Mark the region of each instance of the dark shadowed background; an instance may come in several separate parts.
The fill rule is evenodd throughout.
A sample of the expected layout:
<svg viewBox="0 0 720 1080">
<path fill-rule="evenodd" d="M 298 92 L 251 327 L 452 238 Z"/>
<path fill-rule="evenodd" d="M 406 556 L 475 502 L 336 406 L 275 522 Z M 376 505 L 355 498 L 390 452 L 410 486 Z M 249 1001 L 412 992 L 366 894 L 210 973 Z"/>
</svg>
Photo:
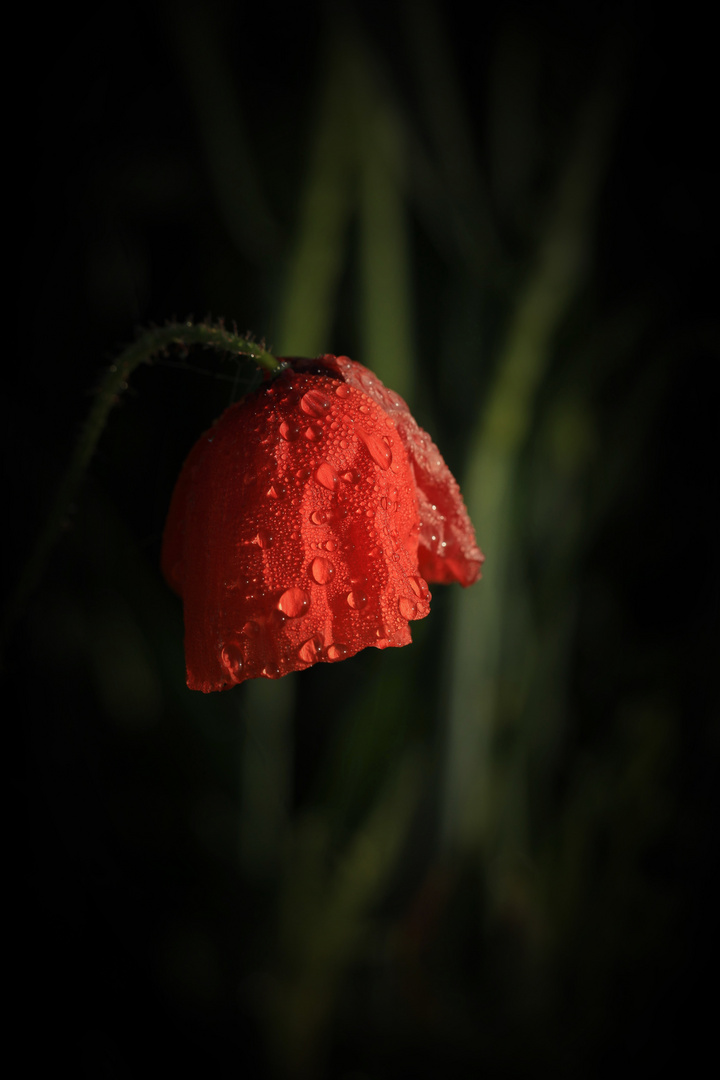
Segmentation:
<svg viewBox="0 0 720 1080">
<path fill-rule="evenodd" d="M 222 1 L 61 10 L 22 20 L 23 76 L 8 101 L 23 119 L 22 190 L 16 205 L 22 236 L 18 343 L 3 369 L 3 429 L 7 436 L 4 586 L 9 593 L 45 516 L 102 372 L 142 325 L 210 314 L 264 339 L 278 355 L 350 354 L 405 396 L 459 478 L 486 558 L 482 582 L 469 590 L 435 586 L 430 617 L 413 625 L 414 644 L 205 697 L 184 687 L 181 605 L 158 573 L 162 526 L 177 473 L 196 437 L 253 382 L 252 366 L 195 349 L 140 368 L 109 422 L 59 545 L 9 638 L 4 663 L 12 868 L 11 984 L 25 1061 L 94 1078 L 188 1075 L 373 1080 L 400 1077 L 612 1076 L 621 1064 L 644 1076 L 673 1059 L 693 1073 L 714 1032 L 718 910 L 716 436 L 718 182 L 715 42 L 693 3 L 664 16 L 651 3 L 466 5 L 429 2 L 250 4 Z"/>
</svg>

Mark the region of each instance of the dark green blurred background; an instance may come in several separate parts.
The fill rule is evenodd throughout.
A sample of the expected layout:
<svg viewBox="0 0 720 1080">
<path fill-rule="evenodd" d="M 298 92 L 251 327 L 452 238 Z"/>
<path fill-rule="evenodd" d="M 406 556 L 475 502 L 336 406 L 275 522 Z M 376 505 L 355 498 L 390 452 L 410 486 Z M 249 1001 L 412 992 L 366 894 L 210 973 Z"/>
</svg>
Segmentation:
<svg viewBox="0 0 720 1080">
<path fill-rule="evenodd" d="M 18 107 L 24 129 L 21 280 L 18 347 L 5 361 L 3 411 L 8 443 L 5 585 L 10 590 L 45 514 L 102 371 L 141 326 L 175 317 L 224 316 L 283 354 L 348 353 L 405 396 L 459 478 L 487 560 L 482 583 L 469 590 L 435 587 L 430 618 L 413 625 L 414 645 L 206 697 L 184 688 L 181 608 L 157 570 L 163 523 L 176 474 L 195 439 L 253 380 L 252 368 L 198 350 L 140 369 L 109 423 L 67 530 L 10 641 L 4 667 L 11 805 L 7 828 L 18 867 L 7 884 L 20 903 L 8 932 L 19 962 L 11 975 L 27 1060 L 94 1078 L 169 1075 L 385 1079 L 396 1077 L 614 1076 L 620 1065 L 646 1076 L 676 1057 L 692 1074 L 715 1029 L 717 947 L 717 719 L 716 410 L 711 372 L 718 360 L 716 45 L 691 4 L 664 18 L 654 5 L 351 3 L 130 3 L 27 18 Z"/>
</svg>

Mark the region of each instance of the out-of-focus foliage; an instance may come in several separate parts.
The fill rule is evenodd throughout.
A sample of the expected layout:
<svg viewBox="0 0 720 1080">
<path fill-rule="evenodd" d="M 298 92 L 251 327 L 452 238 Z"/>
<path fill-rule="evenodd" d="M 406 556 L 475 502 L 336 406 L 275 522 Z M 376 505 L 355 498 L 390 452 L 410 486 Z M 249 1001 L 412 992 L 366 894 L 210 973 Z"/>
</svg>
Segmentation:
<svg viewBox="0 0 720 1080">
<path fill-rule="evenodd" d="M 143 368 L 111 418 L 67 532 L 10 643 L 5 662 L 7 722 L 24 733 L 26 769 L 11 824 L 21 858 L 31 862 L 19 971 L 32 980 L 24 1015 L 37 1035 L 30 1050 L 89 1076 L 180 1074 L 324 1077 L 610 1075 L 619 1059 L 640 1072 L 682 1050 L 689 1071 L 707 1045 L 712 1015 L 701 977 L 716 944 L 717 570 L 711 549 L 714 411 L 707 372 L 720 343 L 715 304 L 718 178 L 709 136 L 710 45 L 689 15 L 665 24 L 649 6 L 500 5 L 471 26 L 461 5 L 409 1 L 384 4 L 154 4 L 41 18 L 32 80 L 34 149 L 29 164 L 21 347 L 6 366 L 9 531 L 8 588 L 42 520 L 101 369 L 141 324 L 206 313 L 236 321 L 283 355 L 347 352 L 403 394 L 460 479 L 486 560 L 483 582 L 469 590 L 435 588 L 431 616 L 413 628 L 415 644 L 206 697 L 184 687 L 181 608 L 158 575 L 160 537 L 174 479 L 197 434 L 256 378 L 253 368 L 193 351 Z"/>
</svg>

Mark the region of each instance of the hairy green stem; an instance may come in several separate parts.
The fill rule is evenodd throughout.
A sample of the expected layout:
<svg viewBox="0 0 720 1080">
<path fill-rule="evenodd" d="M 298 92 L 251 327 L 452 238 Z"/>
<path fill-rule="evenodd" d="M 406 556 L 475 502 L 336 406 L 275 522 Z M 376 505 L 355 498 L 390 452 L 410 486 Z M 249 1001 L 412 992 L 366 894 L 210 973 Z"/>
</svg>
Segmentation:
<svg viewBox="0 0 720 1080">
<path fill-rule="evenodd" d="M 107 371 L 97 391 L 93 406 L 81 431 L 73 454 L 60 484 L 53 504 L 4 612 L 2 626 L 2 645 L 6 641 L 11 627 L 41 578 L 50 554 L 64 527 L 111 410 L 127 387 L 129 378 L 139 365 L 172 347 L 205 346 L 231 355 L 248 356 L 271 373 L 283 368 L 281 362 L 260 345 L 219 325 L 186 322 L 169 324 L 144 331 L 120 356 Z"/>
</svg>

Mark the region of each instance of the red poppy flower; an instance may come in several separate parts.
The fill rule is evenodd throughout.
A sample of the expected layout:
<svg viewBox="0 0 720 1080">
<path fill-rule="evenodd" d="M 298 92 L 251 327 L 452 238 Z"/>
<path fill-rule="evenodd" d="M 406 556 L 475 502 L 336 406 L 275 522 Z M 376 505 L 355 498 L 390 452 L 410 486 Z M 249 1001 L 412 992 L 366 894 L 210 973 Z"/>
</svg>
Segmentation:
<svg viewBox="0 0 720 1080">
<path fill-rule="evenodd" d="M 297 360 L 281 376 L 229 408 L 193 448 L 175 486 L 163 540 L 162 569 L 168 583 L 183 599 L 188 687 L 206 692 L 226 689 L 250 677 L 276 677 L 320 662 L 341 660 L 366 647 L 402 646 L 411 642 L 409 622 L 429 614 L 429 582 L 473 584 L 483 561 L 458 486 L 430 437 L 416 424 L 404 402 L 363 366 L 344 357 L 326 356 L 313 361 Z"/>
</svg>

